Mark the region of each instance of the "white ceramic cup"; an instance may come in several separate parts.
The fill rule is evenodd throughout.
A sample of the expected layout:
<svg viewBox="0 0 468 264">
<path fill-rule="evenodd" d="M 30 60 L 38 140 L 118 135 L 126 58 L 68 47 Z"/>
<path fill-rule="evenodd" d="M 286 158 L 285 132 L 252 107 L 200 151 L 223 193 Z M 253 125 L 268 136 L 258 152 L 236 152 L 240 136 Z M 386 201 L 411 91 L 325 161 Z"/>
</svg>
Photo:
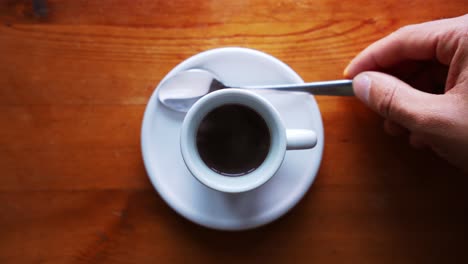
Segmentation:
<svg viewBox="0 0 468 264">
<path fill-rule="evenodd" d="M 279 114 L 272 104 L 259 95 L 247 90 L 235 89 L 223 89 L 207 95 L 194 104 L 185 117 L 182 125 L 180 142 L 181 150 L 184 161 L 191 174 L 202 183 L 208 187 L 222 192 L 235 193 L 243 192 L 255 189 L 263 184 L 273 177 L 282 164 L 286 150 L 303 149 L 313 148 L 317 142 L 317 137 L 315 132 L 311 130 L 297 129 L 286 129 L 281 119 Z M 230 177 L 215 172 L 206 165 L 201 158 L 197 150 L 196 139 L 198 128 L 203 118 L 211 111 L 216 108 L 228 104 L 239 104 L 247 106 L 257 112 L 265 121 L 269 128 L 270 134 L 270 148 L 266 158 L 260 166 L 253 171 L 244 175 L 236 177 Z"/>
</svg>

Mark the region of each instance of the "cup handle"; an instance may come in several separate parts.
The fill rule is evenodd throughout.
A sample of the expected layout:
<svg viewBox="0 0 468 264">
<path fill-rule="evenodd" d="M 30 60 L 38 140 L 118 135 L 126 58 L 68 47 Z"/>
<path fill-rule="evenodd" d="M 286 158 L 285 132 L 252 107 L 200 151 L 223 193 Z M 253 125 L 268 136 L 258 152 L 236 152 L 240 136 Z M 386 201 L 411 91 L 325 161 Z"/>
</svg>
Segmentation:
<svg viewBox="0 0 468 264">
<path fill-rule="evenodd" d="M 314 147 L 317 143 L 317 136 L 315 132 L 311 130 L 301 129 L 287 129 L 286 131 L 287 143 L 287 150 L 309 149 Z"/>
</svg>

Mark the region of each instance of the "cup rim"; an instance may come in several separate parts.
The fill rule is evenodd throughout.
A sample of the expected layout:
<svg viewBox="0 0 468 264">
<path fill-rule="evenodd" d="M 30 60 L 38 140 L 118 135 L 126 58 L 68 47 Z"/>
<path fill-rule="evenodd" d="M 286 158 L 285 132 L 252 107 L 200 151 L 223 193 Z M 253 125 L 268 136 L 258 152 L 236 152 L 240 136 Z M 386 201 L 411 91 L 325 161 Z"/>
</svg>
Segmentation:
<svg viewBox="0 0 468 264">
<path fill-rule="evenodd" d="M 272 178 L 280 167 L 284 159 L 287 144 L 285 128 L 279 114 L 272 104 L 264 98 L 250 91 L 240 89 L 230 88 L 213 92 L 205 96 L 195 103 L 187 113 L 182 125 L 180 137 L 180 146 L 184 162 L 191 173 L 196 179 L 206 186 L 218 191 L 232 193 L 237 193 L 249 191 L 257 188 L 265 183 Z M 217 173 L 209 168 L 201 159 L 196 148 L 196 129 L 205 115 L 212 110 L 222 105 L 231 103 L 244 105 L 254 110 L 261 115 L 267 124 L 270 131 L 270 136 L 271 140 L 269 153 L 260 166 L 248 174 L 236 177 L 230 177 Z"/>
</svg>

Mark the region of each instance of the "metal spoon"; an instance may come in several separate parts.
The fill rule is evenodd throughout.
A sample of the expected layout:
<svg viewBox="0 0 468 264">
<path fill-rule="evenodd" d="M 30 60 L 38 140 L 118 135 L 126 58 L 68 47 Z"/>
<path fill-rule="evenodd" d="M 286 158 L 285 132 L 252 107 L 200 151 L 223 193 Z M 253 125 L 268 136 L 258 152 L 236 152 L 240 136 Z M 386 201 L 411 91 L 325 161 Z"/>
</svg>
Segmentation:
<svg viewBox="0 0 468 264">
<path fill-rule="evenodd" d="M 181 112 L 187 112 L 194 103 L 205 95 L 217 90 L 227 88 L 250 89 L 267 89 L 285 91 L 296 91 L 307 92 L 316 95 L 326 95 L 349 96 L 353 96 L 352 80 L 339 80 L 307 83 L 295 84 L 273 85 L 249 86 L 245 86 L 239 87 L 227 85 L 218 80 L 215 75 L 208 71 L 201 69 L 191 69 L 178 73 L 164 81 L 159 88 L 159 101 L 168 108 Z"/>
</svg>

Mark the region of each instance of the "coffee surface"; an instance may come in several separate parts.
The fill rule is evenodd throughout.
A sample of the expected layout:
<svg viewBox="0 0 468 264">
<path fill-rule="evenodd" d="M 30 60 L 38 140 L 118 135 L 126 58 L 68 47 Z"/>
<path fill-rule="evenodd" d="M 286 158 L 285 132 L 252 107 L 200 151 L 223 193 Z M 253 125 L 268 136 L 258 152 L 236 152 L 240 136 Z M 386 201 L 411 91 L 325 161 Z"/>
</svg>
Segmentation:
<svg viewBox="0 0 468 264">
<path fill-rule="evenodd" d="M 267 156 L 270 148 L 270 134 L 268 126 L 263 118 L 254 110 L 246 106 L 238 104 L 227 104 L 214 109 L 203 118 L 197 131 L 196 140 L 198 152 L 201 158 L 206 165 L 214 171 L 226 176 L 241 176 L 253 171 L 261 165 Z"/>
</svg>

